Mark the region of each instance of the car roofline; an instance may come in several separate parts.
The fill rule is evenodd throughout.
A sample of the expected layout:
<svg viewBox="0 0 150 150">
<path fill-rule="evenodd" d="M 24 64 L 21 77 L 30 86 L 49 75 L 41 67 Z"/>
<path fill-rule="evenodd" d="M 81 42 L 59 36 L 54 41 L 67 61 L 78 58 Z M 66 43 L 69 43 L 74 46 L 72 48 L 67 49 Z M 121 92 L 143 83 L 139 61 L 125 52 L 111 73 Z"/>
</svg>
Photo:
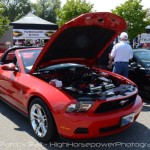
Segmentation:
<svg viewBox="0 0 150 150">
<path fill-rule="evenodd" d="M 2 56 L 0 60 L 0 63 L 2 63 L 6 58 L 9 52 L 17 50 L 21 49 L 20 50 L 22 49 L 31 48 L 38 48 L 40 47 L 27 46 L 21 46 L 17 47 L 19 46 L 15 46 L 13 47 L 12 47 L 6 50 Z"/>
</svg>

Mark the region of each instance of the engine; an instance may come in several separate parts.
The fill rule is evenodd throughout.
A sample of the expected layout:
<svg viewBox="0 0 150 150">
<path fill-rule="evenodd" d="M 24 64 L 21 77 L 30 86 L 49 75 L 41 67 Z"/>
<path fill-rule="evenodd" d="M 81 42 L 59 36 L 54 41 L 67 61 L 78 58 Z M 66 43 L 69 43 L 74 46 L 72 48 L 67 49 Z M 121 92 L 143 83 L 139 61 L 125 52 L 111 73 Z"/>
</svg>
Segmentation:
<svg viewBox="0 0 150 150">
<path fill-rule="evenodd" d="M 67 93 L 76 99 L 80 101 L 81 100 L 82 101 L 86 100 L 106 99 L 118 96 L 119 95 L 125 95 L 129 92 L 131 92 L 135 91 L 135 87 L 133 85 L 125 83 L 121 83 L 124 81 L 119 81 L 110 76 L 109 74 L 95 70 L 85 66 L 86 65 L 74 64 L 59 64 L 61 65 L 56 65 L 48 67 L 43 69 L 38 72 L 38 77 L 52 85 Z"/>
</svg>

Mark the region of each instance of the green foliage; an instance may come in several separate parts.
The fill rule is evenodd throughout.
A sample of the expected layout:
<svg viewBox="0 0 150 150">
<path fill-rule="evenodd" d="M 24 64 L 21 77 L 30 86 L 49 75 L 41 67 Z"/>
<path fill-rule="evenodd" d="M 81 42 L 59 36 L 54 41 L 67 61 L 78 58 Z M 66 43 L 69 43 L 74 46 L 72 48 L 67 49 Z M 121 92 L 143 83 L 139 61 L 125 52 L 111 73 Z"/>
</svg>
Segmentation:
<svg viewBox="0 0 150 150">
<path fill-rule="evenodd" d="M 0 38 L 2 36 L 9 27 L 9 20 L 7 18 L 3 17 L 0 15 Z"/>
<path fill-rule="evenodd" d="M 0 3 L 0 37 L 1 37 L 9 27 L 9 20 L 5 17 L 2 14 L 4 10 L 3 10 L 3 6 L 2 3 Z M 1 2 L 1 1 L 0 1 Z"/>
<path fill-rule="evenodd" d="M 113 10 L 112 11 L 112 12 L 122 17 L 126 20 L 128 26 L 127 27 L 127 31 L 129 34 L 129 38 L 132 39 L 137 36 L 137 35 L 142 33 L 145 32 L 145 27 L 146 27 L 148 23 L 149 22 L 145 21 L 146 15 L 146 10 L 141 9 L 144 7 L 141 4 L 141 0 L 127 0 L 125 3 L 115 8 L 117 9 Z"/>
<path fill-rule="evenodd" d="M 150 24 L 150 8 L 149 8 L 147 9 L 146 10 L 146 20 L 149 26 Z"/>
<path fill-rule="evenodd" d="M 6 17 L 8 17 L 8 18 L 11 22 L 14 21 L 18 20 L 19 19 L 25 15 L 29 12 L 31 11 L 30 3 L 29 0 L 1 0 L 1 4 L 3 5 L 3 10 L 2 15 Z"/>
<path fill-rule="evenodd" d="M 35 15 L 36 15 L 48 21 L 56 23 L 57 17 L 56 13 L 56 9 L 60 9 L 60 4 L 61 4 L 60 0 L 37 0 L 37 2 L 33 4 L 32 5 L 33 10 Z"/>
<path fill-rule="evenodd" d="M 57 24 L 60 26 L 64 24 L 68 21 L 84 13 L 92 12 L 91 11 L 93 7 L 93 4 L 88 3 L 86 0 L 67 0 L 66 4 L 64 5 L 62 9 L 57 10 L 57 13 L 56 11 L 58 18 Z"/>
</svg>

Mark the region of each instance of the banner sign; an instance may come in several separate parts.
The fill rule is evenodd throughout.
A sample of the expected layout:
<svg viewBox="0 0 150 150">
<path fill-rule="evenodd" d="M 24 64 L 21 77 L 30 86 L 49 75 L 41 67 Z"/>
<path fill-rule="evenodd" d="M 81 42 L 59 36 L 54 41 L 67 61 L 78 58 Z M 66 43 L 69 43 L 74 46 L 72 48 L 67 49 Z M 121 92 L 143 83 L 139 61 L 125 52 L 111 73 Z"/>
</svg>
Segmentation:
<svg viewBox="0 0 150 150">
<path fill-rule="evenodd" d="M 140 43 L 150 43 L 150 34 L 144 33 L 142 35 L 141 33 Z"/>
<path fill-rule="evenodd" d="M 56 30 L 29 30 L 17 29 L 13 29 L 13 39 L 49 39 L 51 36 Z"/>
</svg>

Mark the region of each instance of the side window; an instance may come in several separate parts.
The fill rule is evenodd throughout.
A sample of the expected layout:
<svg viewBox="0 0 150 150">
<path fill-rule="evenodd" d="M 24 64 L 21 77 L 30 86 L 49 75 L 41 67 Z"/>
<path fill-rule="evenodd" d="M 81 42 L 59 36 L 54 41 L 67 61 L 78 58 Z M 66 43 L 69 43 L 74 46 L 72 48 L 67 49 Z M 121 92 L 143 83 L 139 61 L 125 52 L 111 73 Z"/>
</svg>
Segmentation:
<svg viewBox="0 0 150 150">
<path fill-rule="evenodd" d="M 16 56 L 14 52 L 15 51 L 12 51 L 8 53 L 5 59 L 3 64 L 14 63 L 14 65 L 16 66 L 16 70 L 17 68 L 19 72 L 20 71 L 19 67 Z"/>
<path fill-rule="evenodd" d="M 13 63 L 14 59 L 15 59 L 15 55 L 13 51 L 12 51 L 8 53 L 4 62 L 5 64 L 9 63 Z"/>
</svg>

